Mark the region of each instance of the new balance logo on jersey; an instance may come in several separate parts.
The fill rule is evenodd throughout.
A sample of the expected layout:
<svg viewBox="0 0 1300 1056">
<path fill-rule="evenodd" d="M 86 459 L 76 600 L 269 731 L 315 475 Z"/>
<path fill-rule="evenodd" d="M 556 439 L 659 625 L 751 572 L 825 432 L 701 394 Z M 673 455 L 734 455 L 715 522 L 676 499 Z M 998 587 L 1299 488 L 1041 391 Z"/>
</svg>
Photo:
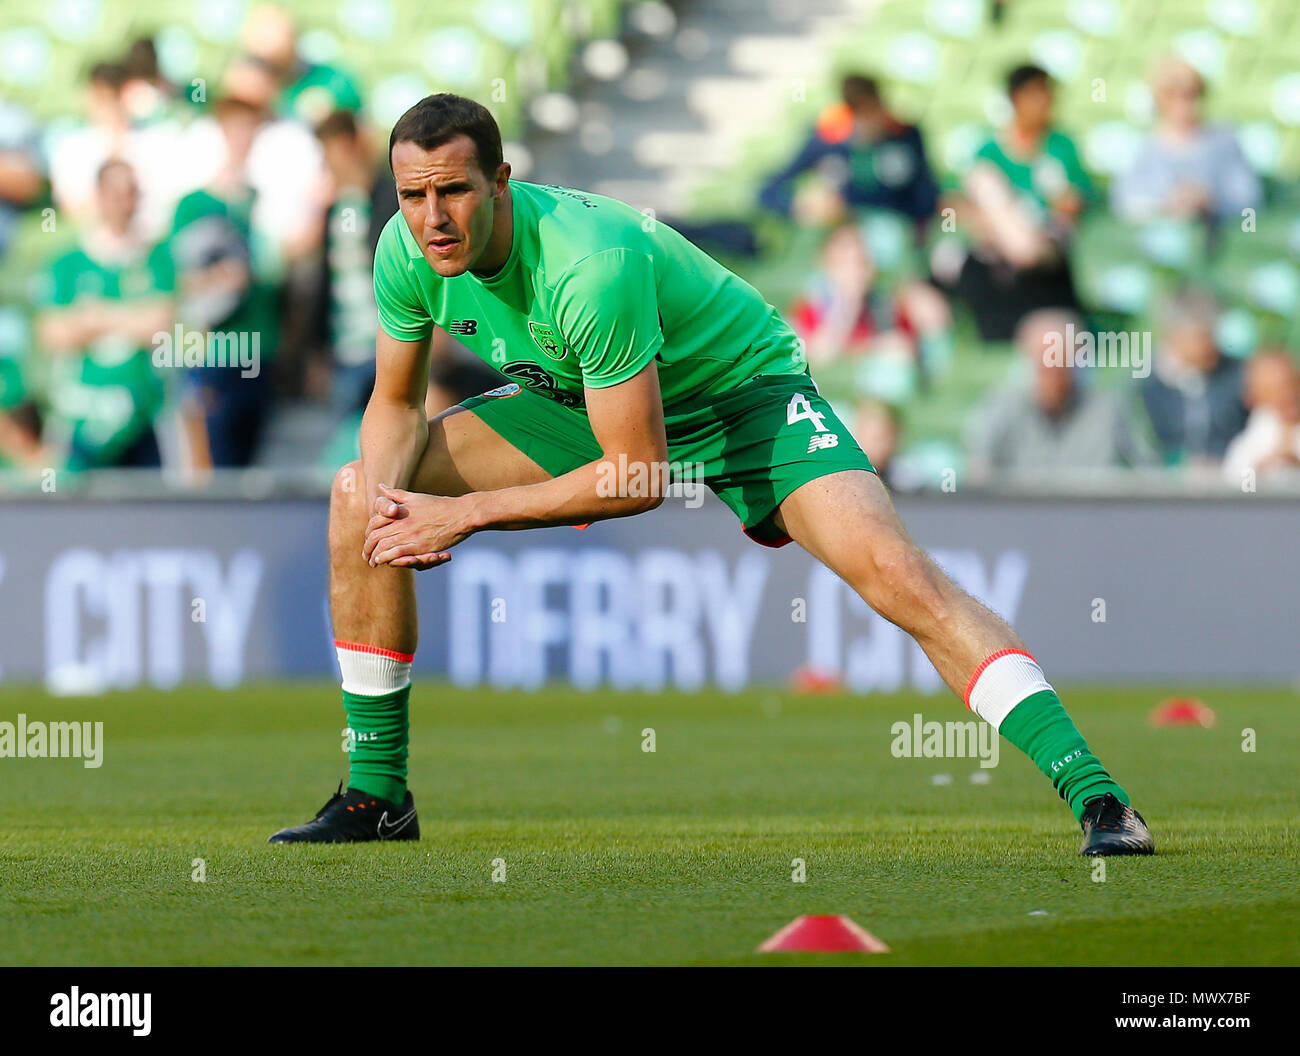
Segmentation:
<svg viewBox="0 0 1300 1056">
<path fill-rule="evenodd" d="M 453 320 L 447 329 L 449 333 L 457 335 L 474 335 L 477 331 L 477 320 L 473 319 L 464 319 L 462 320 Z"/>
<path fill-rule="evenodd" d="M 817 450 L 833 448 L 838 445 L 839 438 L 837 434 L 828 432 L 826 433 L 816 433 L 810 439 L 807 453 L 810 454 Z"/>
</svg>

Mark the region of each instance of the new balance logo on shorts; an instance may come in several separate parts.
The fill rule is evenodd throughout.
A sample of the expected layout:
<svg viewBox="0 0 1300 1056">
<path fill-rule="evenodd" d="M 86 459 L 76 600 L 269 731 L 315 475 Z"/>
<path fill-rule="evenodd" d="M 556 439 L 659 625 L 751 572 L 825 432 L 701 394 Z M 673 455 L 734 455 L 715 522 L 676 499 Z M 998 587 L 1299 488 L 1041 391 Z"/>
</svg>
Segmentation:
<svg viewBox="0 0 1300 1056">
<path fill-rule="evenodd" d="M 477 320 L 473 319 L 464 319 L 462 320 L 453 320 L 447 328 L 449 333 L 457 335 L 474 335 L 477 331 Z"/>
</svg>

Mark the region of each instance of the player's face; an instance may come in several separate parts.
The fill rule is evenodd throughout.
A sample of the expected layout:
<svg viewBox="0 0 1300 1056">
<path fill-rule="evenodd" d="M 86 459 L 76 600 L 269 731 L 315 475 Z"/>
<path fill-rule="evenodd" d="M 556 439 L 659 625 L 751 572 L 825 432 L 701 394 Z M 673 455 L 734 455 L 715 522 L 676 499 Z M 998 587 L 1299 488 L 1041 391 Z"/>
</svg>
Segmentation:
<svg viewBox="0 0 1300 1056">
<path fill-rule="evenodd" d="M 509 166 L 503 163 L 494 180 L 487 177 L 478 166 L 475 144 L 468 136 L 459 136 L 430 151 L 410 142 L 400 142 L 393 147 L 392 163 L 402 215 L 433 270 L 443 277 L 454 277 L 468 270 L 491 270 L 505 262 L 500 243 L 504 234 L 508 253 L 508 230 L 494 238 L 495 214 L 508 187 Z"/>
</svg>

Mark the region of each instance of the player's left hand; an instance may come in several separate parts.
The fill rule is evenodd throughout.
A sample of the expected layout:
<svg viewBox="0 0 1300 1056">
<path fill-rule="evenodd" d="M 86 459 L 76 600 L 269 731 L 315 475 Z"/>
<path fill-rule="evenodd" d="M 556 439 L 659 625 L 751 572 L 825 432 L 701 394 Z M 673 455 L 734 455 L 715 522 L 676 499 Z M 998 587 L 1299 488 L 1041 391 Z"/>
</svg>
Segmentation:
<svg viewBox="0 0 1300 1056">
<path fill-rule="evenodd" d="M 469 536 L 471 532 L 458 515 L 462 507 L 453 498 L 409 492 L 380 484 L 368 526 L 362 555 L 372 567 L 383 564 L 419 570 L 432 568 L 451 560 L 449 549 Z"/>
</svg>

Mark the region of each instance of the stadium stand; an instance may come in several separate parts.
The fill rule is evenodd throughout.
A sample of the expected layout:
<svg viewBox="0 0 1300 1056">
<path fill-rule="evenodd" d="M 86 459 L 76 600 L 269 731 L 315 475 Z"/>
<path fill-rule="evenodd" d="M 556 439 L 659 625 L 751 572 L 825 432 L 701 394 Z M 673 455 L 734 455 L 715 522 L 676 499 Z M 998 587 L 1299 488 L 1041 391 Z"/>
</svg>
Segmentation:
<svg viewBox="0 0 1300 1056">
<path fill-rule="evenodd" d="M 974 314 L 940 279 L 980 241 L 966 198 L 970 168 L 1010 119 L 1007 72 L 1029 63 L 1047 72 L 1054 87 L 1052 125 L 1076 147 L 1087 183 L 1085 207 L 1057 246 L 1087 325 L 1096 331 L 1159 335 L 1160 305 L 1187 288 L 1206 291 L 1219 301 L 1216 339 L 1225 356 L 1242 360 L 1261 348 L 1300 349 L 1300 9 L 1288 0 L 823 0 L 806 5 L 770 4 L 761 15 L 740 3 L 511 0 L 429 5 L 388 0 L 283 3 L 298 25 L 297 55 L 309 72 L 281 102 L 287 116 L 311 127 L 333 108 L 357 109 L 381 131 L 418 97 L 435 90 L 459 91 L 491 103 L 524 178 L 577 183 L 664 212 L 791 315 L 826 290 L 809 292 L 829 226 L 822 221 L 769 213 L 757 205 L 764 182 L 794 154 L 813 128 L 834 130 L 846 115 L 837 96 L 842 75 L 856 72 L 875 80 L 891 121 L 917 126 L 942 193 L 936 215 L 924 224 L 879 208 L 852 214 L 872 271 L 867 350 L 814 363 L 818 384 L 851 417 L 858 402 L 885 402 L 901 422 L 906 481 L 933 487 L 943 469 L 961 466 L 970 415 L 991 389 L 1024 372 L 1009 339 L 984 339 Z M 150 37 L 181 127 L 202 116 L 243 53 L 253 4 L 235 0 L 151 0 L 130 6 L 97 0 L 57 0 L 38 9 L 0 8 L 0 133 L 12 147 L 23 121 L 39 123 L 45 165 L 62 135 L 82 123 L 88 70 L 95 61 L 118 60 L 130 42 Z M 1196 216 L 1122 217 L 1112 210 L 1113 185 L 1136 165 L 1160 113 L 1152 91 L 1152 56 L 1179 56 L 1202 81 L 1205 126 L 1223 130 L 1258 182 L 1258 200 L 1211 224 Z M 53 381 L 32 324 L 50 262 L 74 245 L 79 231 L 46 197 L 13 209 L 0 277 L 0 411 L 48 409 Z M 322 397 L 298 371 L 276 409 L 258 463 L 308 463 L 324 445 Z M 928 283 L 943 289 L 952 314 L 929 334 L 912 316 L 908 292 Z M 1115 371 L 1097 371 L 1095 385 L 1134 385 Z M 272 281 L 292 293 L 293 275 L 271 269 Z M 719 25 L 729 28 L 725 54 L 715 50 Z M 799 182 L 801 193 L 824 179 L 815 171 Z M 870 338 L 899 338 L 881 354 Z M 288 346 L 299 340 L 288 316 Z"/>
</svg>

